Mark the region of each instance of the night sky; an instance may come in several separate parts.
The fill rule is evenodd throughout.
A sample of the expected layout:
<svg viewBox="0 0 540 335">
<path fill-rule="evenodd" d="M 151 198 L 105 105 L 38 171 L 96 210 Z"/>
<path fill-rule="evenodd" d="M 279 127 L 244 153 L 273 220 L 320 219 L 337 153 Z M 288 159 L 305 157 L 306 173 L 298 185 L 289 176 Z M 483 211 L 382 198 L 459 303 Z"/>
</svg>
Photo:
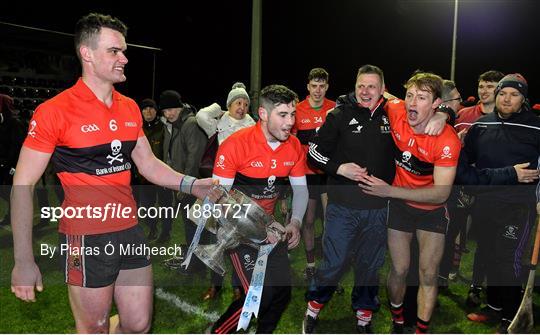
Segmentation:
<svg viewBox="0 0 540 335">
<path fill-rule="evenodd" d="M 263 0 L 262 86 L 273 83 L 282 83 L 294 89 L 302 99 L 307 95 L 305 87 L 307 74 L 312 67 L 325 67 L 330 73 L 329 97 L 333 98 L 352 90 L 358 66 L 368 63 L 378 65 L 384 70 L 388 89 L 402 98 L 404 92 L 402 85 L 416 69 L 429 70 L 449 79 L 450 71 L 454 0 L 420 1 L 392 0 L 366 1 L 323 1 Z M 234 81 L 242 81 L 249 87 L 250 72 L 251 4 L 249 0 L 231 0 L 218 2 L 190 1 L 149 1 L 141 5 L 113 2 L 72 2 L 72 6 L 50 6 L 55 2 L 42 2 L 29 8 L 26 2 L 9 3 L 9 10 L 0 10 L 0 21 L 71 33 L 77 19 L 92 10 L 117 16 L 129 26 L 128 43 L 147 45 L 164 49 L 157 54 L 156 95 L 164 89 L 174 89 L 180 92 L 184 100 L 200 108 L 216 101 L 224 107 L 227 94 Z M 540 39 L 540 1 L 530 0 L 460 0 L 456 70 L 456 83 L 464 97 L 476 94 L 477 76 L 490 69 L 522 73 L 529 82 L 529 97 L 533 103 L 540 103 L 540 73 L 538 48 Z M 128 83 L 119 89 L 136 99 L 151 96 L 152 52 L 129 48 Z M 72 40 L 43 33 L 40 38 L 59 48 L 71 49 Z M 3 33 L 2 39 L 21 39 L 21 37 Z"/>
</svg>

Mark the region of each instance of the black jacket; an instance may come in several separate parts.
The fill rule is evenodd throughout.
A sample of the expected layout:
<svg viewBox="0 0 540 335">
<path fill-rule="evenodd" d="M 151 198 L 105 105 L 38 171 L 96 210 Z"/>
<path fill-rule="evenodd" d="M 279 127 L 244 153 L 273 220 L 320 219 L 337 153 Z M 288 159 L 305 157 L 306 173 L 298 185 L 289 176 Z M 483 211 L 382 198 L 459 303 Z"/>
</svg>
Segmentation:
<svg viewBox="0 0 540 335">
<path fill-rule="evenodd" d="M 184 104 L 184 108 L 176 121 L 172 123 L 171 132 L 167 131 L 164 132 L 163 152 L 165 161 L 176 171 L 185 174 L 198 177 L 200 162 L 205 150 L 208 139 L 205 133 L 198 125 L 195 117 L 196 109 L 188 104 Z"/>
<path fill-rule="evenodd" d="M 153 121 L 148 122 L 143 119 L 143 131 L 150 145 L 151 149 L 154 154 L 158 159 L 163 160 L 163 150 L 164 132 L 168 130 L 166 130 L 166 125 L 161 121 L 159 116 L 156 116 Z M 132 175 L 134 179 L 132 182 L 134 184 L 150 184 L 138 171 L 135 166 L 135 171 Z"/>
<path fill-rule="evenodd" d="M 497 110 L 477 120 L 468 131 L 460 158 L 456 180 L 456 184 L 473 185 L 491 185 L 487 187 L 477 187 L 476 192 L 481 196 L 508 203 L 519 203 L 523 201 L 535 201 L 534 190 L 536 183 L 525 185 L 518 182 L 516 173 L 513 166 L 519 163 L 530 163 L 529 169 L 537 169 L 540 152 L 540 118 L 527 108 L 518 113 L 514 113 L 507 119 L 501 119 L 498 115 Z"/>
<path fill-rule="evenodd" d="M 394 155 L 396 148 L 391 135 L 389 122 L 384 107 L 387 99 L 383 99 L 371 116 L 370 110 L 359 106 L 353 92 L 348 95 L 340 97 L 337 102 L 337 107 L 328 114 L 326 121 L 317 133 L 310 145 L 308 156 L 309 162 L 328 174 L 328 191 L 329 201 L 354 208 L 361 209 L 383 208 L 387 204 L 387 199 L 365 195 L 356 182 L 336 174 L 339 166 L 344 163 L 352 162 L 368 169 L 368 173 L 384 180 L 392 184 L 395 172 Z"/>
<path fill-rule="evenodd" d="M 158 159 L 163 160 L 163 147 L 164 133 L 166 127 L 164 123 L 161 121 L 159 116 L 156 116 L 153 121 L 148 122 L 143 119 L 143 131 L 148 140 L 154 154 Z"/>
</svg>

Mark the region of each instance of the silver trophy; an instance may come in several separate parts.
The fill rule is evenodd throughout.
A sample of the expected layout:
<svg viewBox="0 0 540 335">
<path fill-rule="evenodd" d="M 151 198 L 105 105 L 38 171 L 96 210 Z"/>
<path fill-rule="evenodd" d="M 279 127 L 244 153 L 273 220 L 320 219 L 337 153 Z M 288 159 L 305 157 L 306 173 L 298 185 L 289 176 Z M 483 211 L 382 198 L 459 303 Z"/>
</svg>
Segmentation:
<svg viewBox="0 0 540 335">
<path fill-rule="evenodd" d="M 227 191 L 221 185 L 215 188 L 220 191 L 221 195 L 215 203 L 216 208 L 221 208 L 221 216 L 216 220 L 211 218 L 206 223 L 206 228 L 217 235 L 217 244 L 207 245 L 199 245 L 195 248 L 194 253 L 198 258 L 214 271 L 222 276 L 225 274 L 224 261 L 224 251 L 236 247 L 240 244 L 247 244 L 257 248 L 266 238 L 268 229 L 279 236 L 284 233 L 269 226 L 275 221 L 272 216 L 268 215 L 262 208 L 243 193 L 234 189 Z"/>
</svg>

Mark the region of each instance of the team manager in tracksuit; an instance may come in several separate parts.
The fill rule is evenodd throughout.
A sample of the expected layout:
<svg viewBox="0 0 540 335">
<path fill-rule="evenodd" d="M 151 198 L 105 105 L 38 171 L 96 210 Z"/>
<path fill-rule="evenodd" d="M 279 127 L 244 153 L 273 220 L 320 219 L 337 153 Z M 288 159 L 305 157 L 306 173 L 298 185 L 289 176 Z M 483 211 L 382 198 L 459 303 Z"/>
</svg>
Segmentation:
<svg viewBox="0 0 540 335">
<path fill-rule="evenodd" d="M 394 158 L 395 146 L 390 131 L 390 126 L 384 107 L 386 100 L 383 96 L 384 90 L 384 79 L 382 69 L 372 65 L 365 65 L 360 68 L 357 75 L 355 91 L 338 99 L 338 106 L 328 114 L 325 124 L 320 128 L 309 149 L 308 159 L 311 164 L 328 174 L 328 205 L 326 215 L 325 233 L 323 239 L 323 260 L 307 293 L 308 307 L 304 321 L 305 332 L 313 331 L 315 320 L 323 306 L 330 300 L 338 282 L 348 266 L 349 256 L 353 253 L 353 263 L 355 278 L 355 283 L 352 293 L 352 307 L 356 314 L 359 327 L 370 327 L 372 311 L 378 307 L 378 271 L 384 262 L 386 239 L 387 200 L 363 193 L 354 177 L 358 173 L 367 173 L 379 176 L 388 183 L 392 182 L 395 173 Z"/>
</svg>

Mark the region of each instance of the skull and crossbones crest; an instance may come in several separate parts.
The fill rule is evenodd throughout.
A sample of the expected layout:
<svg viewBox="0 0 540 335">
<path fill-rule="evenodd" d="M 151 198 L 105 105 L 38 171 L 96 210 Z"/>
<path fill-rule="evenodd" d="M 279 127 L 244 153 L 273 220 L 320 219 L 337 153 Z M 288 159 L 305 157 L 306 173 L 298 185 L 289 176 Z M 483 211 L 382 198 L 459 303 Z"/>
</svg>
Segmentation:
<svg viewBox="0 0 540 335">
<path fill-rule="evenodd" d="M 268 182 L 268 186 L 264 188 L 263 192 L 264 194 L 271 193 L 275 193 L 275 183 L 276 177 L 273 175 L 271 175 L 268 179 L 267 184 Z"/>
<path fill-rule="evenodd" d="M 404 151 L 402 154 L 402 159 L 404 163 L 408 163 L 410 159 L 412 156 L 411 152 L 407 151 Z"/>
<path fill-rule="evenodd" d="M 517 233 L 518 227 L 513 225 L 508 225 L 504 227 L 506 228 L 506 230 L 504 234 L 504 237 L 511 239 L 518 239 L 516 235 Z"/>
<path fill-rule="evenodd" d="M 220 155 L 217 164 L 216 162 L 216 166 L 222 169 L 225 169 L 225 167 L 224 163 L 225 157 L 224 155 Z"/>
<path fill-rule="evenodd" d="M 441 155 L 441 159 L 447 158 L 451 158 L 452 156 L 452 154 L 450 152 L 450 148 L 449 146 L 445 146 L 443 149 L 443 154 Z"/>
<path fill-rule="evenodd" d="M 253 269 L 255 265 L 255 260 L 253 260 L 249 254 L 245 254 L 244 257 L 244 266 L 246 269 L 247 270 Z"/>
<path fill-rule="evenodd" d="M 112 165 L 113 162 L 117 161 L 121 163 L 123 163 L 123 158 L 121 158 L 124 154 L 120 153 L 122 146 L 122 142 L 116 139 L 111 142 L 111 149 L 112 155 L 107 155 L 107 159 L 109 164 Z"/>
</svg>

